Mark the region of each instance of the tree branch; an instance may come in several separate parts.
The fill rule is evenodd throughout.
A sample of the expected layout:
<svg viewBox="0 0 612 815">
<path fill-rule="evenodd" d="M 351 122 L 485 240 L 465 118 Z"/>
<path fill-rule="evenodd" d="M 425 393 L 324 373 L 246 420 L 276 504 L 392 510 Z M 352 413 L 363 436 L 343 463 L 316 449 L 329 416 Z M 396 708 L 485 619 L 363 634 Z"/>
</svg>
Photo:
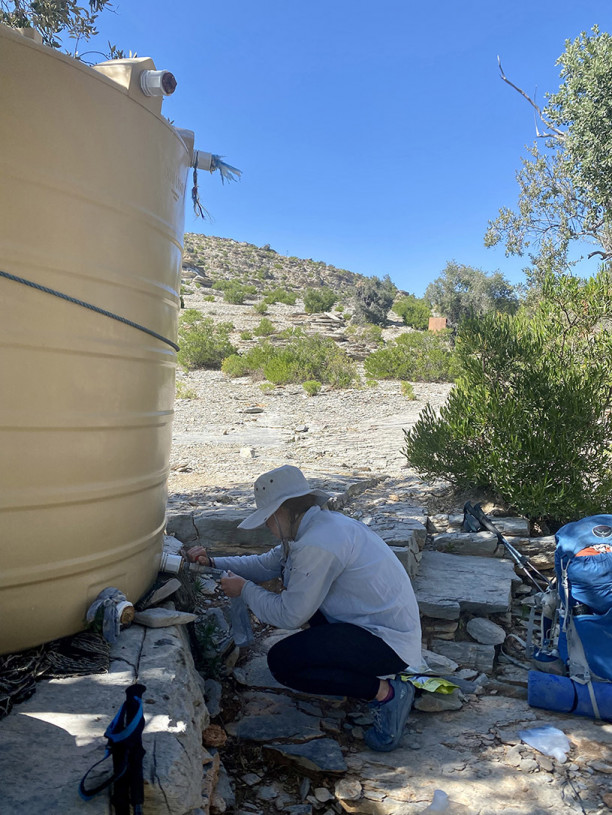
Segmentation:
<svg viewBox="0 0 612 815">
<path fill-rule="evenodd" d="M 555 138 L 561 141 L 565 141 L 565 133 L 552 125 L 545 119 L 541 109 L 529 95 L 519 87 L 509 80 L 506 76 L 503 70 L 499 55 L 497 58 L 501 79 L 519 93 L 534 109 L 542 123 L 552 132 L 548 133 L 540 133 L 536 122 L 536 135 L 540 138 Z"/>
</svg>

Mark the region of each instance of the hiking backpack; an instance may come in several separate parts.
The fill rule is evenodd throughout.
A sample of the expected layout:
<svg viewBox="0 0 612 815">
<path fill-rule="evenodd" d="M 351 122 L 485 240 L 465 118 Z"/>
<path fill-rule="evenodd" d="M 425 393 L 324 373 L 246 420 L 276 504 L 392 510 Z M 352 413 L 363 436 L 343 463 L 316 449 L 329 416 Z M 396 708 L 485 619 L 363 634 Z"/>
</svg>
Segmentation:
<svg viewBox="0 0 612 815">
<path fill-rule="evenodd" d="M 595 515 L 563 526 L 556 534 L 555 564 L 556 582 L 551 588 L 535 597 L 535 609 L 540 618 L 540 635 L 537 643 L 532 642 L 534 613 L 530 622 L 528 640 L 528 655 L 533 658 L 533 667 L 541 671 L 566 675 L 579 684 L 587 685 L 592 695 L 591 682 L 612 682 L 612 515 Z"/>
</svg>

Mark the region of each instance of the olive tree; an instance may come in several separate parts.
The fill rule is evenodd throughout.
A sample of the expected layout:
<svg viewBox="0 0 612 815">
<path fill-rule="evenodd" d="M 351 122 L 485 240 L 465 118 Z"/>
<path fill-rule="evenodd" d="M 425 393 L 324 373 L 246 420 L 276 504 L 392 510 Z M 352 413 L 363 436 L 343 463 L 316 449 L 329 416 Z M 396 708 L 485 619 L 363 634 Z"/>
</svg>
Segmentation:
<svg viewBox="0 0 612 815">
<path fill-rule="evenodd" d="M 518 299 L 514 288 L 504 277 L 501 272 L 487 273 L 482 270 L 453 261 L 448 262 L 441 275 L 426 287 L 425 297 L 441 315 L 446 317 L 453 324 L 457 325 L 466 316 L 481 316 L 489 312 L 514 313 L 518 306 Z"/>
<path fill-rule="evenodd" d="M 585 242 L 593 246 L 588 256 L 606 260 L 612 257 L 612 77 L 612 37 L 595 26 L 590 34 L 583 32 L 573 41 L 566 41 L 564 52 L 559 58 L 561 84 L 557 92 L 547 95 L 543 110 L 520 88 L 510 82 L 499 65 L 502 79 L 525 97 L 535 110 L 540 124 L 536 129 L 536 139 L 516 176 L 519 187 L 518 206 L 514 209 L 503 207 L 495 220 L 490 221 L 484 242 L 490 246 L 503 243 L 509 256 L 529 254 L 534 272 L 544 273 L 548 269 L 562 272 L 576 262 L 569 260 L 570 246 Z"/>
<path fill-rule="evenodd" d="M 74 40 L 88 39 L 97 34 L 96 23 L 99 12 L 112 7 L 110 0 L 89 0 L 87 8 L 80 6 L 76 0 L 0 0 L 0 22 L 14 28 L 34 28 L 39 31 L 46 45 L 57 48 L 62 47 L 58 37 L 64 33 Z M 116 57 L 119 53 L 113 46 L 109 46 Z"/>
</svg>

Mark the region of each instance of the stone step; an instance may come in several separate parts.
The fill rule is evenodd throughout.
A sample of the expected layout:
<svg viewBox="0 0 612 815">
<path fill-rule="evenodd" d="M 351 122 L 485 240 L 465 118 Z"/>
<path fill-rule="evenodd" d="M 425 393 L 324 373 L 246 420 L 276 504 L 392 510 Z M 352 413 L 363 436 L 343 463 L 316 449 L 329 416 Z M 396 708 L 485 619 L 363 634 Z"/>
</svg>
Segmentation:
<svg viewBox="0 0 612 815">
<path fill-rule="evenodd" d="M 420 562 L 419 573 L 413 581 L 414 588 L 421 613 L 428 617 L 451 620 L 458 619 L 461 613 L 485 615 L 507 612 L 510 608 L 512 588 L 513 583 L 519 584 L 521 580 L 514 570 L 514 564 L 509 561 L 485 557 L 463 556 L 433 551 L 424 551 Z"/>
</svg>

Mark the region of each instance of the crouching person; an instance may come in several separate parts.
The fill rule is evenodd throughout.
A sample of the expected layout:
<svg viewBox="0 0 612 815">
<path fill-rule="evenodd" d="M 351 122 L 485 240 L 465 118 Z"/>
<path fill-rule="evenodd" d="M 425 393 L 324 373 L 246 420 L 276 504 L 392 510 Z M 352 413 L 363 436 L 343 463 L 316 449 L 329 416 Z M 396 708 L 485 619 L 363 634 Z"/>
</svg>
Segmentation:
<svg viewBox="0 0 612 815">
<path fill-rule="evenodd" d="M 366 744 L 373 750 L 390 751 L 397 748 L 414 699 L 413 685 L 395 676 L 408 668 L 417 672 L 422 667 L 420 622 L 416 600 L 409 577 L 389 546 L 365 525 L 342 514 L 322 507 L 332 495 L 310 487 L 300 469 L 287 464 L 260 476 L 254 484 L 256 511 L 241 523 L 239 528 L 252 529 L 265 525 L 281 543 L 262 555 L 211 558 L 202 547 L 191 548 L 189 559 L 230 572 L 220 583 L 228 597 L 240 596 L 261 621 L 279 628 L 296 629 L 309 625 L 275 644 L 268 653 L 269 670 L 278 682 L 297 691 L 328 696 L 346 696 L 370 701 L 375 724 L 365 733 Z M 279 594 L 268 591 L 257 584 L 280 576 L 285 589 Z"/>
</svg>

